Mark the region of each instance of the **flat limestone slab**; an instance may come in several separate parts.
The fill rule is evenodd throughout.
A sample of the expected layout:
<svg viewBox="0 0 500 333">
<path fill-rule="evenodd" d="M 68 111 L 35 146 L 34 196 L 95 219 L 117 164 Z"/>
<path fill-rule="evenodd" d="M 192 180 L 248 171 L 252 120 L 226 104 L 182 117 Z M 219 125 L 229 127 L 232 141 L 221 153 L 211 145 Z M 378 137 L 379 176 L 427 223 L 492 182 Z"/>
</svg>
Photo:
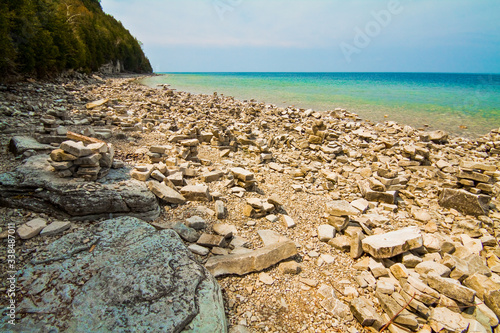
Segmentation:
<svg viewBox="0 0 500 333">
<path fill-rule="evenodd" d="M 113 216 L 132 216 L 147 220 L 154 220 L 159 216 L 160 210 L 157 199 L 154 194 L 149 191 L 145 183 L 130 178 L 129 172 L 126 168 L 118 169 L 111 169 L 108 175 L 97 182 L 88 182 L 75 179 L 59 178 L 49 163 L 47 155 L 38 155 L 30 158 L 12 172 L 0 174 L 0 205 L 23 208 L 38 212 L 48 213 L 64 219 L 69 218 L 76 220 L 94 219 Z"/>
<path fill-rule="evenodd" d="M 13 154 L 17 156 L 22 154 L 28 150 L 34 150 L 41 153 L 47 153 L 55 149 L 50 145 L 40 143 L 35 139 L 31 137 L 23 136 L 14 136 L 9 143 L 9 151 L 13 153 Z"/>
<path fill-rule="evenodd" d="M 297 250 L 294 242 L 290 241 L 276 243 L 244 254 L 235 254 L 211 257 L 204 266 L 215 276 L 218 276 L 230 274 L 242 275 L 263 270 L 279 262 L 297 254 Z"/>
<path fill-rule="evenodd" d="M 390 258 L 407 251 L 421 247 L 424 244 L 420 230 L 416 227 L 409 227 L 406 228 L 379 235 L 369 236 L 362 240 L 362 244 L 363 250 L 375 258 Z"/>
<path fill-rule="evenodd" d="M 28 290 L 36 290 L 41 299 L 36 302 L 25 301 L 15 307 L 27 314 L 16 320 L 15 326 L 0 320 L 0 332 L 124 332 L 124 322 L 135 332 L 202 332 L 227 333 L 227 325 L 220 286 L 204 267 L 198 263 L 173 230 L 158 231 L 152 226 L 136 218 L 120 217 L 102 222 L 97 225 L 68 234 L 38 250 L 32 261 L 17 273 L 23 279 L 18 281 L 19 286 Z M 64 312 L 66 316 L 44 316 L 40 319 L 37 314 L 51 311 L 59 313 Z M 57 275 L 57 286 L 51 282 L 53 274 Z"/>
</svg>

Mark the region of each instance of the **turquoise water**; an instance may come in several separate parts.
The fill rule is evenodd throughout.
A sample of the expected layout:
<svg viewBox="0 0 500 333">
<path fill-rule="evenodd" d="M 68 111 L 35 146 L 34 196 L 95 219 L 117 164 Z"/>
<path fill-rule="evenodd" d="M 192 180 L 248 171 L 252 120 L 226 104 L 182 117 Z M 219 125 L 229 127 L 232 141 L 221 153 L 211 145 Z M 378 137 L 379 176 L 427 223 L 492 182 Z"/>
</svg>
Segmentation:
<svg viewBox="0 0 500 333">
<path fill-rule="evenodd" d="M 475 137 L 486 134 L 492 129 L 500 127 L 500 74 L 398 73 L 164 73 L 162 75 L 145 79 L 142 83 L 153 87 L 159 84 L 170 84 L 171 88 L 192 93 L 209 94 L 216 92 L 243 100 L 253 99 L 282 106 L 293 106 L 321 111 L 332 110 L 339 107 L 358 114 L 363 119 L 378 122 L 386 120 L 392 120 L 418 128 L 426 126 L 430 129 L 444 129 L 454 134 L 469 137 Z"/>
</svg>

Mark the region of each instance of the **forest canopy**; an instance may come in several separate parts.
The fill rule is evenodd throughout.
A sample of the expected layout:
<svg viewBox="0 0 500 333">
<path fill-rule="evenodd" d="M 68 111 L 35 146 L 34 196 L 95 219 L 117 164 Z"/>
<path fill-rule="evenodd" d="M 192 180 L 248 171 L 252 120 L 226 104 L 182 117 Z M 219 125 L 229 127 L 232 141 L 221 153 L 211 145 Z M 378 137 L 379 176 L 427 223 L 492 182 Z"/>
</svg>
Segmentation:
<svg viewBox="0 0 500 333">
<path fill-rule="evenodd" d="M 0 76 L 5 77 L 15 75 L 31 75 L 39 77 L 52 76 L 67 70 L 73 69 L 84 72 L 97 71 L 102 65 L 112 62 L 116 64 L 119 60 L 126 71 L 141 73 L 148 73 L 152 71 L 149 61 L 144 54 L 140 43 L 121 23 L 103 11 L 99 0 L 0 0 Z"/>
</svg>

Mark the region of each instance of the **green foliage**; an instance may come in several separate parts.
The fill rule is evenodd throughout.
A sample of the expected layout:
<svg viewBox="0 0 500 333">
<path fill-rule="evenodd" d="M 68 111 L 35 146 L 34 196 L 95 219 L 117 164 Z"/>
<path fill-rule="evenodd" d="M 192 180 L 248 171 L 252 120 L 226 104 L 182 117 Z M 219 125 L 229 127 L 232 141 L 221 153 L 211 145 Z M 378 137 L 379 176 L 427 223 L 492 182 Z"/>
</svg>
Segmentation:
<svg viewBox="0 0 500 333">
<path fill-rule="evenodd" d="M 126 71 L 137 72 L 151 72 L 152 68 L 141 48 L 140 44 L 120 22 L 103 12 L 99 0 L 0 0 L 0 79 L 15 74 L 35 75 L 39 77 L 54 75 L 66 70 L 73 69 L 85 72 L 97 71 L 103 64 L 120 61 Z"/>
</svg>

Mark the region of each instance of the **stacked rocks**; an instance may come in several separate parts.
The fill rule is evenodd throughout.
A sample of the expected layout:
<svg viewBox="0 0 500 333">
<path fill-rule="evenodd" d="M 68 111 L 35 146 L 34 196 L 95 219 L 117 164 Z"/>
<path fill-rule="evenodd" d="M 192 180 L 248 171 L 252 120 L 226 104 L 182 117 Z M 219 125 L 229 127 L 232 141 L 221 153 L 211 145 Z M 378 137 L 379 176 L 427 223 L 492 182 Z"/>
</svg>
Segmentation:
<svg viewBox="0 0 500 333">
<path fill-rule="evenodd" d="M 279 202 L 273 199 L 263 200 L 256 198 L 248 198 L 245 206 L 243 212 L 244 215 L 251 218 L 259 218 L 270 215 L 275 209 L 279 207 Z"/>
<path fill-rule="evenodd" d="M 151 146 L 147 155 L 152 163 L 162 163 L 166 161 L 169 157 L 173 148 L 171 145 L 157 145 L 155 146 Z"/>
<path fill-rule="evenodd" d="M 467 190 L 472 193 L 477 194 L 481 193 L 492 194 L 496 192 L 493 182 L 494 178 L 498 179 L 499 177 L 496 166 L 477 162 L 461 161 L 460 165 L 460 169 L 457 175 L 459 185 L 463 186 Z"/>
<path fill-rule="evenodd" d="M 256 183 L 256 180 L 253 173 L 247 170 L 240 167 L 236 167 L 231 169 L 230 170 L 234 177 L 236 182 L 236 185 L 241 187 L 247 190 L 253 188 Z"/>
<path fill-rule="evenodd" d="M 364 198 L 369 201 L 379 202 L 389 204 L 395 204 L 396 202 L 398 191 L 404 188 L 408 181 L 405 177 L 399 176 L 397 172 L 385 169 L 379 169 L 374 176 L 358 182 L 358 186 Z"/>
<path fill-rule="evenodd" d="M 86 180 L 96 180 L 105 176 L 113 164 L 114 150 L 112 146 L 103 142 L 96 142 L 86 145 L 80 141 L 67 140 L 61 143 L 60 148 L 51 152 L 50 157 L 50 163 L 60 177 L 66 178 L 73 177 L 83 178 Z"/>
</svg>

